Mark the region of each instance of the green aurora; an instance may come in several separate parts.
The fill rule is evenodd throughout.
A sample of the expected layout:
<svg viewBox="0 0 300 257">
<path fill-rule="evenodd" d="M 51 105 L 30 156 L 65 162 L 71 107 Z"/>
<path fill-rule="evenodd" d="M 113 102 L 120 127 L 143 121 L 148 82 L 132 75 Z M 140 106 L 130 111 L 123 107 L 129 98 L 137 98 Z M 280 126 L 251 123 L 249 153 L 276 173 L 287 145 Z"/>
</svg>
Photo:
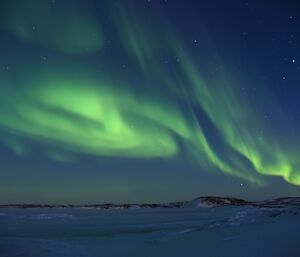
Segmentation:
<svg viewBox="0 0 300 257">
<path fill-rule="evenodd" d="M 300 162 L 297 156 L 298 139 L 291 136 L 283 140 L 280 129 L 270 129 L 274 124 L 267 123 L 263 118 L 260 105 L 255 106 L 241 93 L 232 73 L 222 63 L 222 57 L 216 57 L 221 70 L 217 78 L 211 79 L 206 77 L 201 60 L 194 59 L 178 34 L 167 29 L 168 22 L 157 24 L 157 19 L 150 14 L 143 20 L 138 13 L 125 9 L 120 3 L 117 8 L 112 4 L 108 4 L 113 22 L 114 35 L 122 51 L 136 68 L 135 74 L 127 76 L 124 72 L 115 68 L 113 60 L 107 63 L 107 36 L 103 25 L 95 15 L 82 7 L 79 2 L 71 9 L 63 5 L 58 11 L 47 1 L 33 1 L 29 4 L 15 0 L 1 2 L 1 10 L 7 14 L 1 16 L 1 23 L 4 29 L 19 40 L 19 44 L 34 45 L 40 49 L 47 49 L 60 57 L 41 65 L 37 61 L 23 59 L 15 70 L 13 76 L 1 71 L 0 83 L 3 94 L 0 95 L 0 125 L 3 132 L 3 142 L 21 156 L 27 153 L 30 146 L 19 142 L 18 138 L 22 137 L 45 144 L 50 147 L 54 146 L 66 153 L 65 157 L 49 151 L 49 157 L 61 161 L 72 161 L 72 153 L 80 153 L 94 156 L 136 158 L 174 158 L 179 155 L 186 154 L 191 162 L 198 163 L 199 171 L 214 168 L 231 176 L 237 177 L 261 186 L 266 182 L 261 175 L 280 176 L 291 184 L 300 185 Z M 156 62 L 162 51 L 178 62 L 171 69 L 162 62 Z M 199 115 L 204 117 L 213 127 L 219 141 L 215 142 L 199 118 Z M 101 64 L 96 67 L 91 67 L 86 58 L 93 53 Z M 280 108 L 273 97 L 268 97 L 274 113 L 280 113 Z M 217 56 L 217 49 L 208 50 L 212 56 Z M 267 97 L 267 93 L 261 93 L 260 99 Z M 34 27 L 35 22 L 41 25 Z"/>
</svg>

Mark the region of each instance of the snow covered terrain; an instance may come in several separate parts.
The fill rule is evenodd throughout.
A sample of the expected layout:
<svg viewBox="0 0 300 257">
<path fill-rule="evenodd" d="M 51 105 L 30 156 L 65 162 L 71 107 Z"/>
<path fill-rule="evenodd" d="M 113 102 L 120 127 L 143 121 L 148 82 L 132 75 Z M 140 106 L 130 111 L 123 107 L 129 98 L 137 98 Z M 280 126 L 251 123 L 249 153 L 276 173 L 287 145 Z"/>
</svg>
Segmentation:
<svg viewBox="0 0 300 257">
<path fill-rule="evenodd" d="M 68 207 L 36 208 L 4 207 L 0 208 L 0 257 L 67 257 L 71 256 L 112 257 L 118 256 L 139 257 L 161 256 L 182 257 L 244 257 L 269 257 L 299 257 L 300 212 L 300 198 L 286 198 L 252 203 L 232 198 L 202 197 L 181 205 L 172 205 L 172 208 L 162 207 L 144 208 L 136 204 L 131 208 L 108 209 L 87 207 L 72 208 Z"/>
</svg>

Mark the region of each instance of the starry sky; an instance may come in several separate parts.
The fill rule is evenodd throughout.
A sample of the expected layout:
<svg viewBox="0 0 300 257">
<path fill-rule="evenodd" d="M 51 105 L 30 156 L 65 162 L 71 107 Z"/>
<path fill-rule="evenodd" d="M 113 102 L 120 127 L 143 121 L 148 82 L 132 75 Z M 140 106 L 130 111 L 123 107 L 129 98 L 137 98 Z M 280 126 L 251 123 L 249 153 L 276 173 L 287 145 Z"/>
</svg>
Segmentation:
<svg viewBox="0 0 300 257">
<path fill-rule="evenodd" d="M 131 0 L 28 0 L 1 0 L 0 6 L 0 203 L 89 203 L 160 202 L 191 199 L 203 195 L 233 196 L 248 199 L 262 199 L 284 196 L 300 196 L 300 86 L 300 31 L 300 5 L 295 1 L 261 1 Z"/>
</svg>

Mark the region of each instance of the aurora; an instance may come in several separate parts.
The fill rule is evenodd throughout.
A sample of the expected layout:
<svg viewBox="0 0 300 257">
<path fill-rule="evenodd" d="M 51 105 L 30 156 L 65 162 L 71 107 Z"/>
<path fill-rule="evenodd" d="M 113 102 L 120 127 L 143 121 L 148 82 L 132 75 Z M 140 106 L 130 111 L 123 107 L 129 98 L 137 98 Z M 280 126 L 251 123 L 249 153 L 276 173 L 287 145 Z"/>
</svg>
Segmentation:
<svg viewBox="0 0 300 257">
<path fill-rule="evenodd" d="M 177 3 L 167 3 L 172 6 L 169 14 L 162 3 L 142 2 L 127 5 L 124 1 L 109 1 L 100 3 L 76 1 L 71 6 L 65 1 L 14 1 L 1 1 L 1 53 L 0 90 L 0 138 L 3 158 L 21 160 L 27 164 L 26 170 L 32 169 L 26 160 L 44 159 L 50 177 L 53 169 L 64 167 L 70 174 L 62 176 L 72 176 L 72 169 L 77 165 L 83 170 L 87 162 L 101 161 L 90 175 L 82 170 L 82 176 L 95 176 L 94 180 L 101 180 L 101 174 L 105 171 L 104 181 L 113 181 L 113 173 L 109 176 L 109 169 L 118 162 L 126 162 L 127 168 L 118 167 L 118 175 L 121 171 L 129 178 L 124 183 L 124 177 L 116 178 L 120 192 L 140 187 L 130 173 L 131 165 L 141 173 L 146 173 L 142 167 L 150 162 L 161 165 L 158 170 L 163 170 L 164 162 L 182 167 L 178 176 L 189 176 L 189 168 L 201 178 L 202 174 L 237 180 L 235 189 L 246 183 L 253 190 L 273 187 L 273 183 L 280 183 L 286 192 L 299 193 L 300 178 L 299 139 L 299 120 L 295 121 L 288 110 L 294 105 L 299 109 L 299 101 L 284 99 L 275 88 L 274 78 L 267 79 L 257 74 L 268 72 L 259 70 L 259 56 L 254 56 L 240 49 L 233 51 L 226 36 L 223 43 L 216 39 L 216 33 L 222 33 L 217 29 L 209 34 L 210 21 L 204 17 L 195 17 L 203 22 L 203 27 L 193 27 L 191 20 L 174 19 L 177 8 L 186 8 Z M 20 172 L 21 167 L 15 167 L 6 160 L 0 175 L 6 177 L 11 169 L 17 169 L 13 173 Z M 108 182 L 106 186 L 98 189 L 96 195 L 105 193 L 113 195 L 109 185 L 113 182 Z M 278 83 L 297 84 L 297 79 L 286 81 L 281 76 Z M 297 89 L 290 85 L 288 94 L 294 95 Z M 28 171 L 28 175 L 35 181 L 36 175 Z M 11 190 L 5 186 L 4 192 L 9 195 Z M 38 152 L 44 152 L 43 157 L 36 157 Z M 244 65 L 240 69 L 236 67 L 240 62 Z M 148 200 L 149 191 L 142 198 Z M 235 41 L 245 44 L 242 38 Z M 240 55 L 248 59 L 240 61 Z M 136 163 L 143 163 L 137 169 Z M 174 197 L 171 193 L 166 199 Z"/>
</svg>

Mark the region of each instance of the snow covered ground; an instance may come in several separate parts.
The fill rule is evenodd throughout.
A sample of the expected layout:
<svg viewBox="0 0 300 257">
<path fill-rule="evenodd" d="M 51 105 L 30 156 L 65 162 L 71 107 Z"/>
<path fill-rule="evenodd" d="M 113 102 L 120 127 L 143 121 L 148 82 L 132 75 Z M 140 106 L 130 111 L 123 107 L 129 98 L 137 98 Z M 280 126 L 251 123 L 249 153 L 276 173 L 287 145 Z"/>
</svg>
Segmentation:
<svg viewBox="0 0 300 257">
<path fill-rule="evenodd" d="M 298 204 L 293 204 L 296 200 L 283 200 L 279 202 L 264 202 L 259 205 L 234 205 L 225 200 L 223 205 L 209 204 L 201 199 L 197 199 L 180 208 L 168 209 L 137 209 L 104 210 L 89 208 L 36 208 L 32 209 L 12 208 L 0 208 L 0 257 L 7 257 L 75 257 L 79 256 L 104 257 L 161 257 L 203 257 L 296 257 L 300 256 L 299 238 L 300 232 L 300 208 Z"/>
</svg>

